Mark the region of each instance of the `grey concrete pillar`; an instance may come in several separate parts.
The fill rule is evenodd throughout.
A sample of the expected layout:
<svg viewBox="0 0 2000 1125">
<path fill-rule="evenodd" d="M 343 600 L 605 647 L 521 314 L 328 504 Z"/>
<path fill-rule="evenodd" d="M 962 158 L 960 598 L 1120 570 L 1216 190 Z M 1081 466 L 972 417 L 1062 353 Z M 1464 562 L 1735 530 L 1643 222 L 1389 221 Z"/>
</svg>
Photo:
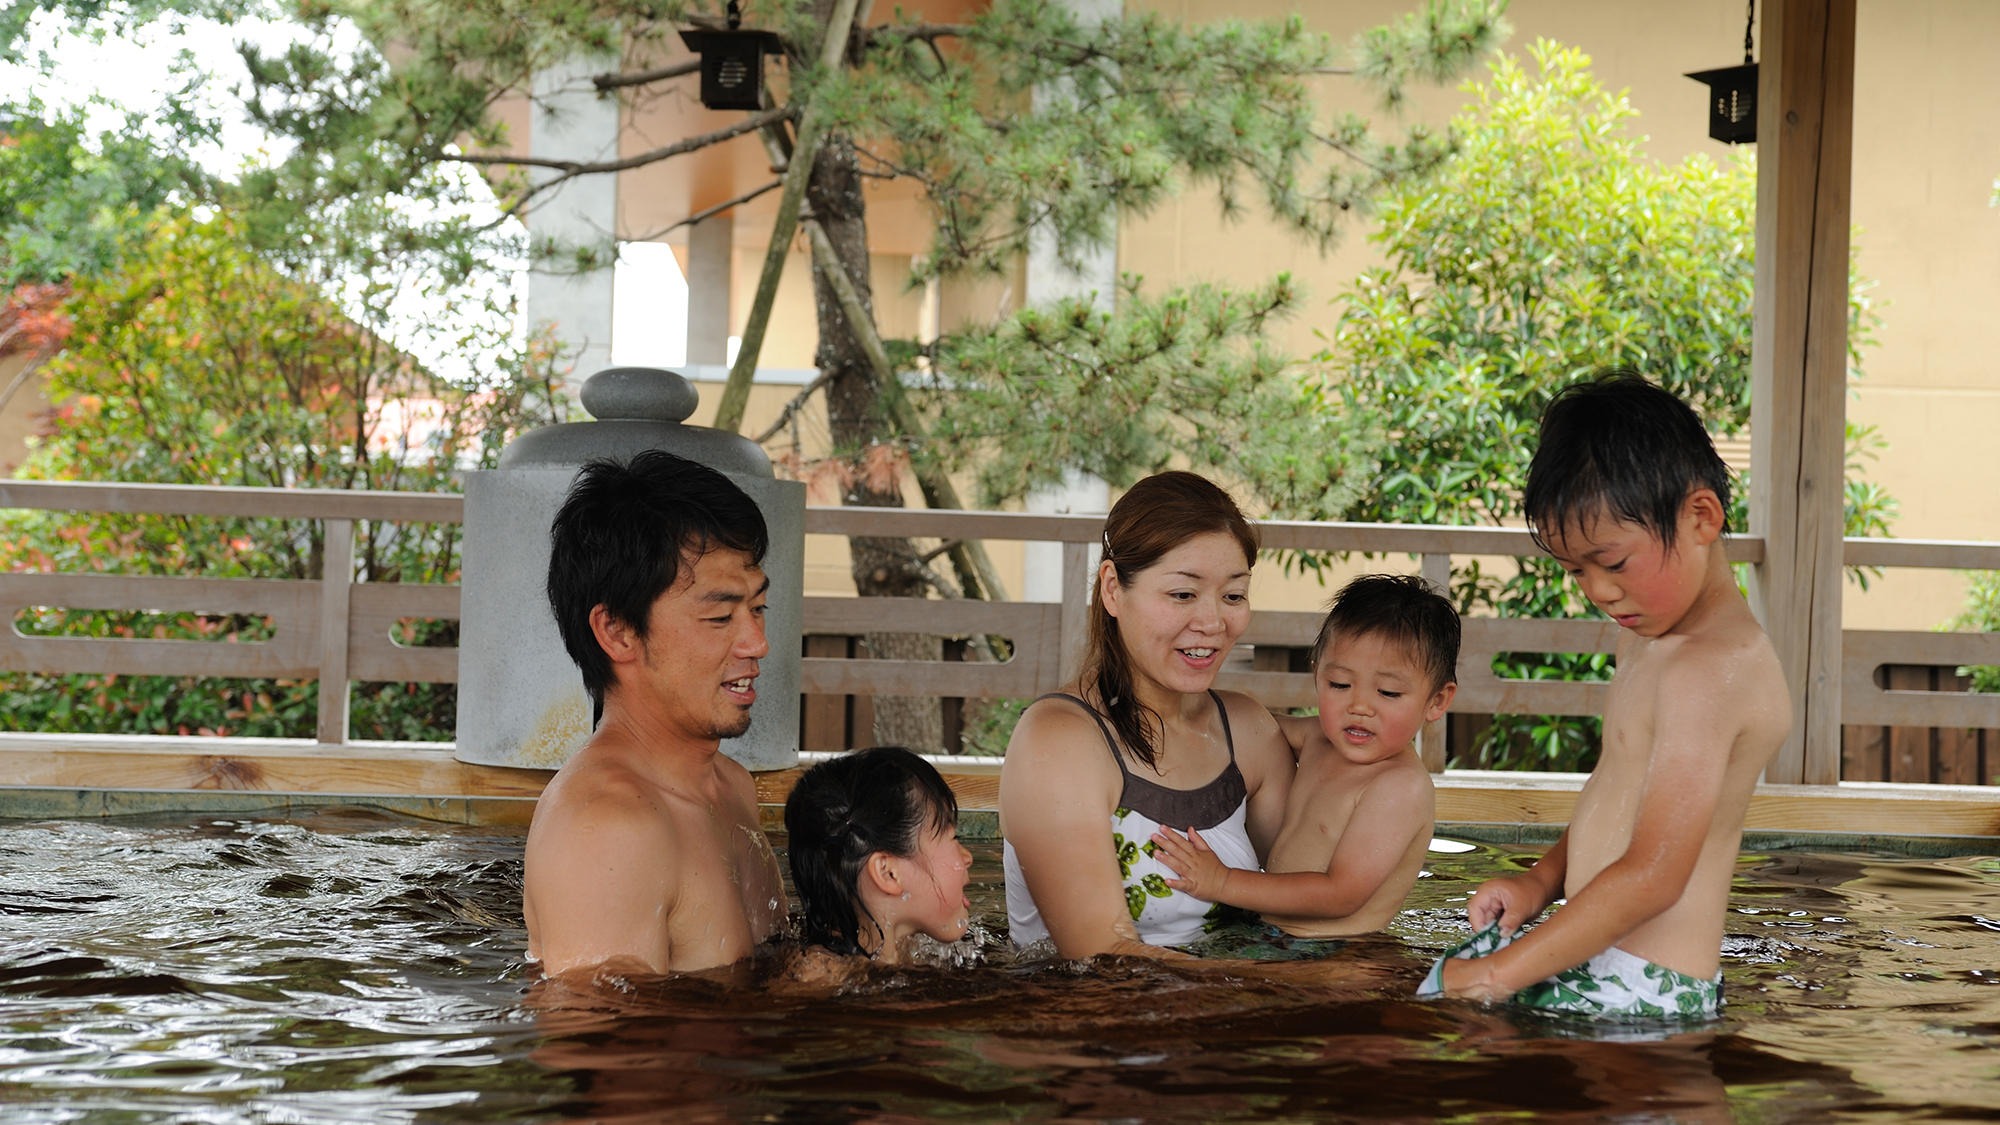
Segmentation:
<svg viewBox="0 0 2000 1125">
<path fill-rule="evenodd" d="M 1094 307 L 1105 312 L 1114 311 L 1117 277 L 1116 227 L 1107 245 L 1083 249 L 1080 269 L 1071 269 L 1058 258 L 1054 237 L 1046 228 L 1038 228 L 1031 236 L 1025 281 L 1025 303 L 1033 307 L 1068 298 L 1089 298 Z M 1109 512 L 1109 483 L 1093 475 L 1071 471 L 1060 486 L 1037 490 L 1024 498 L 1027 511 L 1041 513 L 1094 514 Z M 1063 601 L 1062 544 L 1054 542 L 1024 543 L 1023 601 L 1058 602 Z M 1096 23 L 1121 14 L 1121 0 L 1067 0 L 1067 6 L 1088 22 Z M 1038 106 L 1068 98 L 1066 87 L 1039 87 L 1034 94 Z M 1091 571 L 1093 575 L 1102 548 L 1091 545 Z"/>
<path fill-rule="evenodd" d="M 610 267 L 616 223 L 616 175 L 602 174 L 573 179 L 539 199 L 526 218 L 530 236 L 537 245 L 586 246 L 599 250 L 606 267 L 581 274 L 555 268 L 568 254 L 531 269 L 527 297 L 528 322 L 535 328 L 552 324 L 572 362 L 569 380 L 573 393 L 585 376 L 611 365 L 613 271 Z M 617 58 L 577 57 L 535 75 L 529 123 L 529 151 L 534 157 L 594 162 L 615 159 L 618 153 L 619 105 L 615 98 L 600 98 L 589 80 L 591 75 L 617 69 Z M 540 183 L 556 175 L 552 169 L 530 169 Z"/>
<path fill-rule="evenodd" d="M 1033 491 L 1024 499 L 1028 512 L 1046 514 L 1100 514 L 1108 512 L 1110 504 L 1109 483 L 1094 475 L 1071 471 L 1061 486 Z M 1021 597 L 1022 601 L 1055 603 L 1063 601 L 1063 543 L 1031 541 L 1024 543 L 1024 577 Z M 1102 554 L 1100 545 L 1090 544 L 1089 568 L 1092 575 Z"/>
<path fill-rule="evenodd" d="M 730 322 L 733 273 L 733 217 L 723 215 L 710 218 L 692 227 L 690 232 L 687 275 L 688 293 L 686 362 L 691 365 L 726 365 Z"/>
</svg>

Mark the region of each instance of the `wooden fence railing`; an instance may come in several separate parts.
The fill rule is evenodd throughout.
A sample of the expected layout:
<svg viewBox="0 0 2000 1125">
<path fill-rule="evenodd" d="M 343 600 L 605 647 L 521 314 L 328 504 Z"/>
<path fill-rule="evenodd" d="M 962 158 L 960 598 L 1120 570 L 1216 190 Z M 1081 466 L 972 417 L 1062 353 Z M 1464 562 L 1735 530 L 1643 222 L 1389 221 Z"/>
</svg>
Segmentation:
<svg viewBox="0 0 2000 1125">
<path fill-rule="evenodd" d="M 346 741 L 348 681 L 455 682 L 455 649 L 402 647 L 390 635 L 400 619 L 456 617 L 457 587 L 352 582 L 355 520 L 457 523 L 464 509 L 457 495 L 0 480 L 0 508 L 311 519 L 325 521 L 326 581 L 280 581 L 28 573 L 0 574 L 0 609 L 11 626 L 0 637 L 0 671 L 318 678 L 321 682 L 319 740 Z M 1015 655 L 1003 664 L 805 657 L 801 688 L 806 695 L 921 695 L 988 698 L 1027 697 L 1058 687 L 1073 670 L 1083 635 L 1091 546 L 1101 535 L 1103 517 L 992 512 L 816 507 L 807 511 L 806 532 L 818 534 L 1061 542 L 1064 598 L 1060 603 L 1038 603 L 808 597 L 803 607 L 805 633 L 829 635 L 900 631 L 1008 637 Z M 1909 689 L 1883 674 L 1884 666 L 2000 665 L 2000 634 L 1849 630 L 1844 633 L 1843 722 L 1859 727 L 2000 730 L 2000 695 Z M 1596 714 L 1603 708 L 1602 684 L 1502 679 L 1491 672 L 1495 656 L 1507 652 L 1611 652 L 1617 631 L 1609 621 L 1467 618 L 1455 711 L 1475 713 Z M 1537 555 L 1527 531 L 1505 528 L 1263 521 L 1258 524 L 1265 548 L 1417 555 L 1426 576 L 1442 581 L 1455 557 Z M 247 613 L 273 619 L 273 639 L 257 643 L 26 636 L 11 625 L 22 609 L 35 606 Z M 1847 539 L 1843 560 L 1856 566 L 2000 570 L 2000 543 Z M 1224 673 L 1217 685 L 1250 693 L 1273 707 L 1311 704 L 1311 676 L 1282 669 Z M 1258 611 L 1242 643 L 1289 648 L 1311 644 L 1318 614 Z M 1739 535 L 1728 542 L 1733 561 L 1760 562 L 1764 542 Z"/>
</svg>

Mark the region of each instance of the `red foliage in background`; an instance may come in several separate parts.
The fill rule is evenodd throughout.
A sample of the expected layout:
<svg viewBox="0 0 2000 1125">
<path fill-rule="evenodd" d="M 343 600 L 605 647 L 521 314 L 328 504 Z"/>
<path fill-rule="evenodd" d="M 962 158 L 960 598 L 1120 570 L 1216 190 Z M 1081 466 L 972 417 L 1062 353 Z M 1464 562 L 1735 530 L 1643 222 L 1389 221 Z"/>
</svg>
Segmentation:
<svg viewBox="0 0 2000 1125">
<path fill-rule="evenodd" d="M 72 320 L 61 310 L 71 294 L 71 287 L 65 282 L 48 284 L 24 284 L 16 287 L 0 306 L 0 359 L 27 352 L 33 365 L 53 355 L 69 337 L 73 329 Z"/>
</svg>

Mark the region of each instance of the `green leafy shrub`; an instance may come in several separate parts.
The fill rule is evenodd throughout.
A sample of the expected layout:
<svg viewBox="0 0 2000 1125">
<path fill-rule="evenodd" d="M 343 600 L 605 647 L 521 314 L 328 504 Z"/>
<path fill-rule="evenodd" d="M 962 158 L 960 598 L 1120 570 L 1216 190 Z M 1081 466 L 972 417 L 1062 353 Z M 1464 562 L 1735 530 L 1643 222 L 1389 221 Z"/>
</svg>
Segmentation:
<svg viewBox="0 0 2000 1125">
<path fill-rule="evenodd" d="M 959 753 L 972 756 L 1003 757 L 1017 722 L 1031 699 L 967 699 L 965 717 Z"/>
<path fill-rule="evenodd" d="M 561 411 L 544 350 L 498 372 L 482 388 L 447 384 L 353 321 L 315 287 L 282 275 L 249 247 L 243 227 L 232 219 L 166 215 L 153 222 L 116 269 L 77 280 L 66 310 L 74 325 L 67 349 L 48 364 L 51 396 L 60 400 L 21 477 L 246 486 L 456 492 L 461 469 L 491 466 L 507 436 Z M 315 579 L 323 569 L 323 527 L 318 521 L 29 511 L 10 513 L 0 526 L 0 567 L 23 571 Z M 311 681 L 193 677 L 12 674 L 0 677 L 0 727 L 18 730 L 310 737 L 316 723 L 317 685 Z M 249 642 L 267 634 L 271 623 L 256 617 L 142 613 L 75 607 L 26 613 L 13 624 L 25 633 Z M 460 563 L 457 526 L 356 521 L 355 578 L 367 582 L 455 582 Z M 351 732 L 360 738 L 451 739 L 456 690 L 451 684 L 362 684 L 353 699 Z M 456 621 L 403 622 L 403 644 L 455 645 Z"/>
<path fill-rule="evenodd" d="M 1947 631 L 1989 632 L 2000 631 L 2000 571 L 1969 572 L 1970 583 L 1964 609 L 1955 617 L 1940 627 Z M 1957 668 L 1958 675 L 1969 677 L 1971 691 L 1985 693 L 2000 692 L 2000 666 L 1968 666 Z"/>
</svg>

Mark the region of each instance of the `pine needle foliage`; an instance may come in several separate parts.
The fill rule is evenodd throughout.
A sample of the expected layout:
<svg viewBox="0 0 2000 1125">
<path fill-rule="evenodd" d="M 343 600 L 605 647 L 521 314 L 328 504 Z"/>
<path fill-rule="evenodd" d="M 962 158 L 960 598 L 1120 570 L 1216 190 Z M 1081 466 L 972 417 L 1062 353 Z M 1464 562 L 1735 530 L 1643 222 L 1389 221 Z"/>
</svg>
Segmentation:
<svg viewBox="0 0 2000 1125">
<path fill-rule="evenodd" d="M 1267 345 L 1267 325 L 1294 310 L 1299 296 L 1287 274 L 1249 291 L 1200 285 L 1149 298 L 1130 276 L 1114 316 L 1079 298 L 1021 312 L 995 328 L 956 335 L 939 353 L 930 398 L 939 418 L 932 439 L 952 468 L 976 467 L 984 502 L 996 503 L 1060 481 L 1066 473 L 1081 469 L 1121 485 L 1176 464 L 1189 464 L 1263 492 L 1273 507 L 1331 513 L 1351 506 L 1372 469 L 1378 434 L 1350 430 L 1346 415 L 1319 410 L 1301 393 L 1290 361 Z"/>
</svg>

